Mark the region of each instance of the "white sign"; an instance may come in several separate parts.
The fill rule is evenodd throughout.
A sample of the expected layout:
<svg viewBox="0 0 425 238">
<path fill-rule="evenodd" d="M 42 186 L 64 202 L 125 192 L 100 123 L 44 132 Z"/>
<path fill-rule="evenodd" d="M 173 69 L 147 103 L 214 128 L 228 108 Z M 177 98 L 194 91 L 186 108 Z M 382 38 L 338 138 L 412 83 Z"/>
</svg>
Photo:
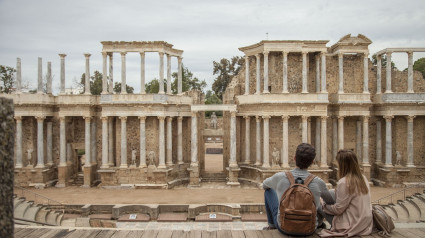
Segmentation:
<svg viewBox="0 0 425 238">
<path fill-rule="evenodd" d="M 137 214 L 130 214 L 129 219 L 136 219 L 137 218 Z"/>
<path fill-rule="evenodd" d="M 209 218 L 212 219 L 216 219 L 216 214 L 209 214 Z"/>
</svg>

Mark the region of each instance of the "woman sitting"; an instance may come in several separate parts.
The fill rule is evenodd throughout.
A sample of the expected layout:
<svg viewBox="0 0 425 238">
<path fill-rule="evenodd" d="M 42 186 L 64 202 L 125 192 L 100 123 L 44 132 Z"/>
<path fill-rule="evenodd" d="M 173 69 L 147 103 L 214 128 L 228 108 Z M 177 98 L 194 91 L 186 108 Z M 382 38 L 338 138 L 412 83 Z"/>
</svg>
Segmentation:
<svg viewBox="0 0 425 238">
<path fill-rule="evenodd" d="M 350 150 L 339 150 L 336 157 L 339 168 L 338 172 L 339 180 L 335 191 L 336 201 L 334 204 L 322 204 L 323 210 L 326 213 L 333 216 L 332 221 L 332 226 L 330 230 L 323 230 L 318 233 L 322 237 L 345 236 L 367 235 L 371 234 L 373 224 L 371 200 L 369 184 L 365 176 L 362 175 L 356 154 Z"/>
</svg>

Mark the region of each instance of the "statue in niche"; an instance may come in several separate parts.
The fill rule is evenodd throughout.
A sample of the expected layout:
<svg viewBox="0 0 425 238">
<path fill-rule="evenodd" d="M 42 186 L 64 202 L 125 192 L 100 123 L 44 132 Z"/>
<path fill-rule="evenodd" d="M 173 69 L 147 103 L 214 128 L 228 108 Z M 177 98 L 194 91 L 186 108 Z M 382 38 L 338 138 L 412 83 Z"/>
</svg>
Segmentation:
<svg viewBox="0 0 425 238">
<path fill-rule="evenodd" d="M 156 169 L 155 160 L 155 158 L 156 156 L 154 151 L 150 151 L 148 155 L 148 168 L 151 169 Z"/>
<path fill-rule="evenodd" d="M 33 167 L 33 163 L 32 158 L 33 149 L 28 149 L 27 152 L 27 159 L 28 165 L 26 166 L 30 167 Z"/>
<path fill-rule="evenodd" d="M 136 167 L 136 156 L 137 150 L 132 150 L 131 162 L 131 166 L 129 167 Z"/>
<path fill-rule="evenodd" d="M 395 166 L 398 167 L 402 167 L 401 162 L 401 153 L 398 151 L 396 151 L 396 162 Z"/>
<path fill-rule="evenodd" d="M 272 158 L 272 169 L 276 169 L 280 168 L 279 163 L 280 165 L 280 152 L 275 146 L 273 149 L 272 156 L 273 160 Z"/>
<path fill-rule="evenodd" d="M 213 129 L 217 129 L 217 117 L 214 111 L 211 116 L 211 122 L 210 120 L 211 128 Z"/>
</svg>

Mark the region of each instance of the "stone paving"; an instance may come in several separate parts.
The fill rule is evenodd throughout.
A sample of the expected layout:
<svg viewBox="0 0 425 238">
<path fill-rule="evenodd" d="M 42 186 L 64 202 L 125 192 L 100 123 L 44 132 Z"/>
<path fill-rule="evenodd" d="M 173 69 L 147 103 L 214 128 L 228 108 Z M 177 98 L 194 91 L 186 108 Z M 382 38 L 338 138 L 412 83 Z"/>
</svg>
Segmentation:
<svg viewBox="0 0 425 238">
<path fill-rule="evenodd" d="M 115 226 L 119 229 L 129 229 L 158 230 L 181 230 L 185 231 L 198 230 L 214 231 L 223 230 L 260 230 L 264 227 L 267 226 L 267 222 L 240 222 L 234 221 L 236 222 L 183 222 L 179 223 L 171 222 L 117 222 Z"/>
</svg>

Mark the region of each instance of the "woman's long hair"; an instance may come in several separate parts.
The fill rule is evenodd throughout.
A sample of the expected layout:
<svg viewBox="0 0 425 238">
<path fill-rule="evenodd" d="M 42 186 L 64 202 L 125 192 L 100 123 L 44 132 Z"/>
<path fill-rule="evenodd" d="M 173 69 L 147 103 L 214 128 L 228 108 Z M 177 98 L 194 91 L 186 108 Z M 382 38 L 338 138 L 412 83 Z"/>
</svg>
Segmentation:
<svg viewBox="0 0 425 238">
<path fill-rule="evenodd" d="M 339 150 L 336 157 L 339 167 L 338 174 L 339 178 L 347 177 L 346 178 L 348 189 L 350 195 L 355 193 L 364 194 L 368 194 L 368 188 L 364 178 L 360 170 L 360 168 L 356 154 L 350 150 Z"/>
</svg>

